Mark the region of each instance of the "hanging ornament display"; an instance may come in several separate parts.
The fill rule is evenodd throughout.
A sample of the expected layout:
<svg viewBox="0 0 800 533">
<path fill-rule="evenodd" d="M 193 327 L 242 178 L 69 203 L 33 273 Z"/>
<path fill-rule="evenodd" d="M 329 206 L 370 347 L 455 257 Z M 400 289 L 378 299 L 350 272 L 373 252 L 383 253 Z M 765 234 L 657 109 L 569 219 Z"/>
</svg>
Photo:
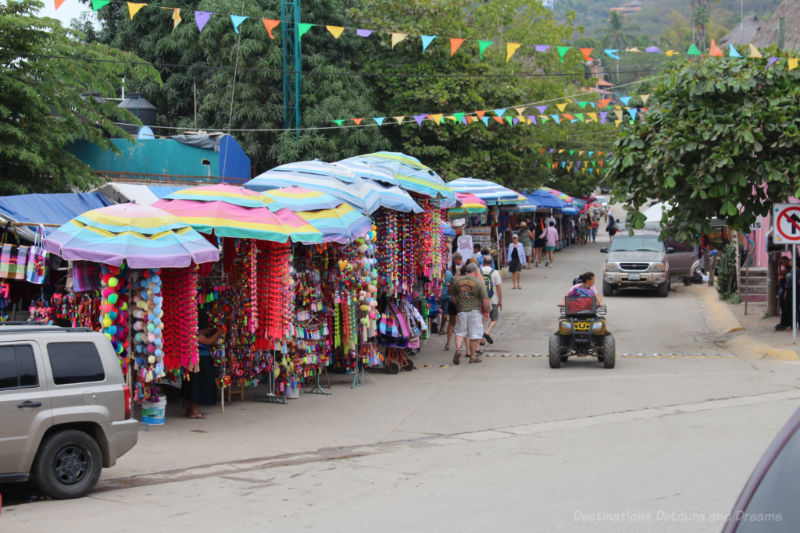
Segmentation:
<svg viewBox="0 0 800 533">
<path fill-rule="evenodd" d="M 164 372 L 180 376 L 182 367 L 187 372 L 199 372 L 199 353 L 196 339 L 198 325 L 197 300 L 197 269 L 193 267 L 179 269 L 162 269 L 160 275 L 163 300 L 162 301 L 163 318 L 161 320 L 163 324 L 162 332 L 164 359 Z"/>
<path fill-rule="evenodd" d="M 134 400 L 138 402 L 145 401 L 152 401 L 158 392 L 152 388 L 155 382 L 165 376 L 163 332 L 165 327 L 162 288 L 162 282 L 159 269 L 146 269 L 137 272 L 131 276 L 133 311 L 133 350 L 134 368 L 137 374 L 137 388 L 134 395 Z"/>
<path fill-rule="evenodd" d="M 119 266 L 101 264 L 101 289 L 102 299 L 100 308 L 102 331 L 109 339 L 122 367 L 123 373 L 127 373 L 129 365 L 128 352 L 129 347 L 128 332 L 128 290 L 126 286 L 126 267 L 124 262 Z"/>
<path fill-rule="evenodd" d="M 226 248 L 226 253 L 236 253 L 234 260 L 225 259 L 226 263 L 232 263 L 230 310 L 230 329 L 228 337 L 228 371 L 233 383 L 252 387 L 257 384 L 259 375 L 267 369 L 267 363 L 264 359 L 263 353 L 256 349 L 256 332 L 258 320 L 258 268 L 257 264 L 258 256 L 256 245 L 251 239 L 237 241 L 239 246 Z"/>
<path fill-rule="evenodd" d="M 226 328 L 227 318 L 230 314 L 229 289 L 225 276 L 220 278 L 202 280 L 198 292 L 198 301 L 202 310 L 208 317 L 210 327 L 222 331 L 215 344 L 210 347 L 210 354 L 218 371 L 216 382 L 219 387 L 229 387 L 232 381 L 227 362 L 227 333 Z"/>
</svg>

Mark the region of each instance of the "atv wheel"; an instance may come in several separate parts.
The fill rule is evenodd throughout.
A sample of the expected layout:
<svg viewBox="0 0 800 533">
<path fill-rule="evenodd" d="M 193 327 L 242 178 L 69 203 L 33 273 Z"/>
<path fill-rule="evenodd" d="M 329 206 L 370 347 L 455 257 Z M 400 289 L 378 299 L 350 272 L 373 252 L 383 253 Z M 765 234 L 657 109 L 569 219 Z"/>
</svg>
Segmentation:
<svg viewBox="0 0 800 533">
<path fill-rule="evenodd" d="M 604 368 L 610 369 L 615 367 L 615 341 L 614 337 L 610 333 L 604 337 L 603 342 L 603 360 Z"/>
<path fill-rule="evenodd" d="M 561 365 L 561 343 L 559 335 L 555 333 L 550 337 L 549 344 L 549 364 L 550 368 L 559 368 Z"/>
</svg>

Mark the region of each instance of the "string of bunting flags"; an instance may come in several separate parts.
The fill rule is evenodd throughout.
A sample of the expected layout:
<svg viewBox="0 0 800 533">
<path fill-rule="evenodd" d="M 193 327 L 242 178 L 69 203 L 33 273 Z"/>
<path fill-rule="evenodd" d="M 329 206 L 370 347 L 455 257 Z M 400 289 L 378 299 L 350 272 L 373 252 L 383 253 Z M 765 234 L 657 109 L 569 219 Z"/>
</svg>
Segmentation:
<svg viewBox="0 0 800 533">
<path fill-rule="evenodd" d="M 410 37 L 418 38 L 424 53 L 435 40 L 449 42 L 450 57 L 454 56 L 466 42 L 477 46 L 478 54 L 481 59 L 490 47 L 504 51 L 507 63 L 521 47 L 526 46 L 531 51 L 537 53 L 557 53 L 562 63 L 567 53 L 580 53 L 584 61 L 589 62 L 605 57 L 617 60 L 622 60 L 621 53 L 638 53 L 661 54 L 671 57 L 683 55 L 674 49 L 664 50 L 656 46 L 650 46 L 643 49 L 636 47 L 629 47 L 622 49 L 577 47 L 547 44 L 537 44 L 529 45 L 518 42 L 506 42 L 482 39 L 470 39 L 454 37 L 441 37 L 437 35 L 415 34 L 384 30 L 377 30 L 362 28 L 302 22 L 297 27 L 298 38 L 302 39 L 304 35 L 313 29 L 327 31 L 334 39 L 338 39 L 345 31 L 354 32 L 358 37 L 367 38 L 375 34 L 389 35 L 392 49 Z M 712 39 L 709 52 L 703 55 L 693 43 L 683 54 L 688 56 L 735 57 L 763 58 L 761 51 L 751 43 L 744 54 L 730 43 L 726 54 Z M 258 18 L 228 13 L 234 32 L 239 33 L 241 25 L 249 20 L 262 23 L 270 39 L 276 39 L 274 31 L 281 23 L 279 19 Z M 194 10 L 193 15 L 198 32 L 202 32 L 212 16 L 226 16 L 217 12 Z M 163 6 L 151 6 L 171 13 L 174 30 L 183 20 L 181 11 L 193 11 L 184 8 Z M 150 7 L 149 3 L 135 2 L 126 2 L 131 21 L 144 7 Z M 783 59 L 787 61 L 789 70 L 797 69 L 800 58 L 768 57 L 767 67 Z M 112 3 L 120 3 L 109 0 L 92 0 L 92 9 L 97 11 Z M 54 0 L 55 8 L 59 8 L 66 0 Z"/>
</svg>

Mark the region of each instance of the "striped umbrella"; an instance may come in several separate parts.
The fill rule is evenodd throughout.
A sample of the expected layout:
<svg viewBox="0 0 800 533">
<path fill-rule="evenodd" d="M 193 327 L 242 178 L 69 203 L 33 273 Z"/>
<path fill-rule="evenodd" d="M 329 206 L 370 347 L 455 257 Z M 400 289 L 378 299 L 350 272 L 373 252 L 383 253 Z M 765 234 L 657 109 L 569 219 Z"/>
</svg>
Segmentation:
<svg viewBox="0 0 800 533">
<path fill-rule="evenodd" d="M 347 243 L 367 233 L 372 227 L 371 219 L 358 211 L 347 203 L 342 203 L 337 208 L 313 211 L 303 211 L 295 213 L 323 233 L 322 242 L 328 242 Z"/>
<path fill-rule="evenodd" d="M 393 152 L 378 152 L 350 158 L 344 161 L 352 161 L 367 162 L 374 166 L 391 172 L 397 181 L 397 185 L 406 190 L 430 197 L 453 198 L 453 193 L 438 174 L 415 158 L 401 153 Z"/>
<path fill-rule="evenodd" d="M 402 212 L 407 212 L 420 213 L 424 211 L 408 192 L 397 186 L 387 186 L 377 182 L 362 179 L 360 182 L 368 192 L 370 199 L 375 199 L 379 207 Z"/>
<path fill-rule="evenodd" d="M 353 183 L 357 178 L 353 171 L 345 166 L 341 166 L 317 160 L 311 161 L 303 161 L 285 164 L 274 168 L 269 172 L 296 174 L 294 173 L 324 177 L 332 177 L 346 183 Z"/>
<path fill-rule="evenodd" d="M 133 269 L 187 267 L 194 263 L 216 262 L 219 258 L 219 251 L 189 225 L 172 215 L 154 207 L 135 204 L 118 204 L 85 212 L 64 224 L 45 238 L 43 245 L 46 250 L 70 261 L 85 260 L 119 266 L 124 260 Z"/>
<path fill-rule="evenodd" d="M 449 214 L 457 215 L 470 214 L 476 214 L 486 212 L 487 210 L 486 202 L 482 200 L 473 194 L 469 193 L 454 193 L 460 206 L 449 209 Z"/>
<path fill-rule="evenodd" d="M 511 189 L 487 180 L 485 180 L 468 177 L 466 178 L 461 178 L 448 182 L 448 186 L 456 193 L 470 193 L 476 196 L 482 200 L 488 205 L 511 205 L 520 204 L 526 201 L 525 197 L 519 193 Z"/>
<path fill-rule="evenodd" d="M 274 169 L 263 173 L 243 185 L 247 188 L 256 191 L 264 191 L 295 186 L 310 190 L 326 193 L 346 202 L 362 212 L 370 214 L 380 208 L 379 199 L 364 186 L 364 181 L 360 180 L 349 183 L 345 183 L 334 177 L 298 172 L 285 172 Z"/>
<path fill-rule="evenodd" d="M 390 185 L 399 185 L 399 181 L 395 177 L 393 171 L 377 166 L 362 158 L 357 157 L 353 157 L 336 162 L 335 165 L 345 167 L 355 174 L 357 177 Z"/>
<path fill-rule="evenodd" d="M 258 193 L 250 191 L 253 194 L 257 194 L 273 200 L 277 203 L 284 206 L 292 211 L 303 211 L 325 209 L 332 209 L 342 204 L 342 200 L 332 195 L 323 192 L 292 186 Z"/>
<path fill-rule="evenodd" d="M 275 211 L 284 207 L 273 198 L 265 196 L 257 192 L 245 188 L 222 183 L 181 189 L 164 196 L 165 200 L 183 200 L 203 202 L 224 202 L 228 204 L 248 208 L 268 208 Z"/>
<path fill-rule="evenodd" d="M 560 199 L 570 203 L 574 202 L 574 198 L 562 192 L 552 188 L 548 187 L 539 187 L 539 189 L 547 192 Z"/>
</svg>

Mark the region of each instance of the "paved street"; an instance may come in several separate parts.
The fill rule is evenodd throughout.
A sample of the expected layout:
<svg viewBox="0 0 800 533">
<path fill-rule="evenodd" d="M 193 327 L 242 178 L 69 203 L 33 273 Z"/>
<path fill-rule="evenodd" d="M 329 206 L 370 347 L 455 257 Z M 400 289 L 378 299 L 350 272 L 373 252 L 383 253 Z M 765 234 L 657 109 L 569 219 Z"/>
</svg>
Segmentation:
<svg viewBox="0 0 800 533">
<path fill-rule="evenodd" d="M 224 413 L 209 408 L 207 421 L 184 420 L 177 400 L 170 402 L 167 426 L 140 432 L 140 443 L 113 468 L 105 471 L 95 493 L 79 501 L 25 503 L 25 494 L 5 492 L 0 531 L 138 531 L 155 526 L 176 531 L 246 531 L 278 528 L 283 531 L 489 531 L 719 531 L 742 485 L 770 440 L 800 403 L 800 363 L 748 358 L 746 353 L 733 353 L 713 331 L 715 315 L 703 305 L 702 286 L 676 286 L 667 299 L 644 293 L 626 293 L 607 299 L 609 323 L 617 339 L 617 369 L 606 370 L 594 360 L 571 361 L 558 370 L 547 368 L 547 339 L 556 326 L 557 304 L 576 275 L 588 269 L 600 273 L 603 259 L 599 243 L 557 253 L 555 267 L 523 271 L 523 290 L 507 290 L 496 342 L 481 365 L 449 365 L 453 352 L 442 351 L 443 337 L 433 336 L 417 359 L 418 370 L 394 376 L 373 372 L 363 388 L 349 389 L 350 376 L 332 376 L 333 396 L 306 395 L 285 405 L 235 401 Z"/>
</svg>

